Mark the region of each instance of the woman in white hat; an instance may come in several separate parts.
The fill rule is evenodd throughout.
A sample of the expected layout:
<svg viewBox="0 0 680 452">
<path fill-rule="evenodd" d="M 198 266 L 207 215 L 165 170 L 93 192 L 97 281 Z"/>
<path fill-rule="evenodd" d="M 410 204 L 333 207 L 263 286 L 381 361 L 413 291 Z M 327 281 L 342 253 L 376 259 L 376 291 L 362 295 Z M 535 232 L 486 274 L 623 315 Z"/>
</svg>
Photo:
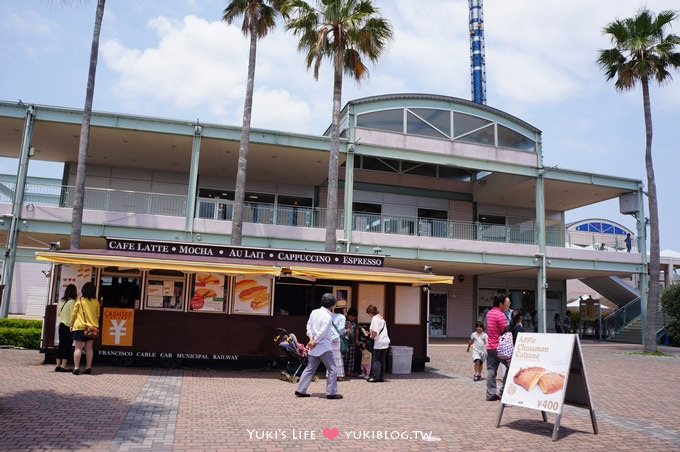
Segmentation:
<svg viewBox="0 0 680 452">
<path fill-rule="evenodd" d="M 344 337 L 346 332 L 346 318 L 344 314 L 347 306 L 347 301 L 343 299 L 338 299 L 336 303 L 334 313 L 332 317 L 332 323 L 331 334 L 332 338 L 331 343 L 333 354 L 337 372 L 338 381 L 344 380 L 345 374 L 343 357 L 341 351 L 341 337 Z"/>
</svg>

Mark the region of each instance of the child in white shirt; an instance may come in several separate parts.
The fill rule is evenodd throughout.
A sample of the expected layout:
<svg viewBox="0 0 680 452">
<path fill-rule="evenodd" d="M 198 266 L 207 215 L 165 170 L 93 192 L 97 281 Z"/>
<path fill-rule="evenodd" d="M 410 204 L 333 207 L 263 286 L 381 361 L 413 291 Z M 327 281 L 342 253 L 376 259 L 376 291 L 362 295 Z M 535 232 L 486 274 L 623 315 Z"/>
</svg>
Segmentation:
<svg viewBox="0 0 680 452">
<path fill-rule="evenodd" d="M 486 356 L 486 352 L 488 337 L 484 330 L 482 322 L 477 322 L 475 330 L 471 335 L 469 343 L 468 344 L 467 351 L 468 353 L 471 345 L 473 349 L 472 357 L 473 355 L 474 370 L 473 381 L 480 381 L 482 378 L 481 373 Z"/>
</svg>

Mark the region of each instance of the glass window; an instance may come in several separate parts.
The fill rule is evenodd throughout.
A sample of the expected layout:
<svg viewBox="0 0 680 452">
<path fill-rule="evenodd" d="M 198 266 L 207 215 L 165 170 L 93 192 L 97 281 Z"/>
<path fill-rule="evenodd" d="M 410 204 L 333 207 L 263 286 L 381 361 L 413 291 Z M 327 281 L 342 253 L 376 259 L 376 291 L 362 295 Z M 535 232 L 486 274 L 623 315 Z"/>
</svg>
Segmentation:
<svg viewBox="0 0 680 452">
<path fill-rule="evenodd" d="M 362 169 L 389 172 L 399 172 L 399 160 L 394 159 L 390 159 L 362 156 Z"/>
<path fill-rule="evenodd" d="M 422 209 L 418 208 L 418 217 L 421 218 L 435 219 L 448 220 L 448 212 L 444 210 L 426 209 Z"/>
<path fill-rule="evenodd" d="M 402 161 L 402 172 L 408 174 L 425 176 L 432 177 L 437 177 L 437 169 L 436 165 L 426 164 L 422 163 Z"/>
<path fill-rule="evenodd" d="M 422 108 L 413 108 L 409 110 L 439 130 L 447 136 L 451 136 L 450 129 L 451 131 L 450 116 L 451 112 L 446 110 L 442 110 Z"/>
<path fill-rule="evenodd" d="M 505 224 L 505 217 L 503 216 L 484 214 L 478 214 L 478 220 L 480 224 L 478 231 L 478 240 L 501 242 L 505 242 L 509 241 L 509 237 L 507 237 L 507 230 Z"/>
<path fill-rule="evenodd" d="M 495 146 L 494 135 L 494 129 L 492 124 L 486 127 L 458 138 L 456 140 L 467 142 L 489 146 Z"/>
<path fill-rule="evenodd" d="M 443 210 L 427 209 L 418 209 L 418 235 L 433 237 L 448 237 L 448 212 Z"/>
<path fill-rule="evenodd" d="M 284 196 L 278 195 L 278 204 L 276 212 L 276 224 L 282 225 L 299 226 L 311 226 L 313 219 L 313 210 L 311 209 L 313 202 L 312 198 L 289 196 Z"/>
<path fill-rule="evenodd" d="M 438 166 L 438 177 L 448 179 L 460 181 L 471 182 L 471 175 L 469 170 L 454 167 L 444 166 Z"/>
<path fill-rule="evenodd" d="M 506 223 L 505 217 L 503 216 L 484 214 L 479 214 L 478 217 L 478 221 L 481 223 L 490 224 L 505 225 Z"/>
<path fill-rule="evenodd" d="M 183 311 L 184 307 L 184 277 L 182 272 L 167 270 L 151 270 L 147 279 L 144 308 L 153 309 Z"/>
<path fill-rule="evenodd" d="M 205 198 L 212 198 L 219 199 L 234 200 L 234 191 L 226 190 L 199 188 L 198 197 Z"/>
<path fill-rule="evenodd" d="M 454 114 L 454 138 L 490 124 L 492 124 L 492 122 L 488 120 L 474 116 L 462 113 L 456 112 Z"/>
<path fill-rule="evenodd" d="M 369 203 L 353 202 L 353 223 L 354 221 L 353 230 L 362 231 L 380 232 L 381 228 L 381 204 L 371 204 Z"/>
<path fill-rule="evenodd" d="M 498 146 L 526 151 L 535 151 L 535 142 L 527 137 L 504 126 L 498 124 Z"/>
<path fill-rule="evenodd" d="M 403 133 L 404 129 L 403 124 L 403 109 L 393 109 L 361 114 L 357 118 L 357 127 L 370 128 L 394 132 Z"/>
<path fill-rule="evenodd" d="M 312 207 L 312 198 L 301 197 L 297 196 L 293 196 L 279 195 L 278 198 L 278 204 L 281 205 L 291 206 Z"/>
<path fill-rule="evenodd" d="M 244 196 L 245 196 L 245 202 L 265 203 L 274 204 L 275 195 L 271 194 L 251 192 L 246 192 Z"/>
<path fill-rule="evenodd" d="M 421 135 L 429 137 L 438 138 L 449 138 L 443 134 L 421 119 L 410 112 L 407 112 L 407 133 L 412 134 Z"/>
</svg>

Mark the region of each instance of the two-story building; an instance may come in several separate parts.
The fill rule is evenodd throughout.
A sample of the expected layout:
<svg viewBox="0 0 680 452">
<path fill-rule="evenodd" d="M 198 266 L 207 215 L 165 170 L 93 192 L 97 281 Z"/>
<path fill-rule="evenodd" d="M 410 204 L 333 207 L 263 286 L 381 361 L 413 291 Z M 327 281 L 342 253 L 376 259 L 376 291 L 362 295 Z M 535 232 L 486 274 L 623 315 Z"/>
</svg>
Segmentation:
<svg viewBox="0 0 680 452">
<path fill-rule="evenodd" d="M 564 224 L 566 211 L 620 197 L 623 214 L 632 213 L 643 219 L 642 181 L 544 166 L 541 131 L 504 111 L 457 98 L 425 94 L 393 94 L 350 101 L 342 111 L 338 206 L 337 249 L 341 254 L 380 255 L 389 268 L 453 276 L 454 284 L 430 284 L 423 320 L 431 336 L 467 337 L 489 306 L 494 292 L 508 292 L 514 309 L 523 309 L 528 321 L 535 310 L 540 328 L 551 329 L 553 314 L 566 312 L 567 279 L 637 274 L 646 279 L 643 225 L 639 224 L 631 252 L 615 245 L 604 250 L 572 245 Z M 81 249 L 103 249 L 106 237 L 229 245 L 240 133 L 240 127 L 111 113 L 93 112 L 88 155 Z M 1 180 L 0 206 L 2 243 L 17 244 L 12 283 L 9 292 L 9 313 L 23 314 L 35 311 L 31 300 L 40 299 L 43 307 L 48 281 L 41 272 L 50 270 L 50 262 L 35 260 L 35 250 L 47 250 L 50 243 L 59 242 L 62 250 L 69 249 L 71 214 L 82 110 L 1 102 L 0 107 L 0 156 L 39 160 L 64 163 L 64 172 L 46 180 L 27 179 L 20 208 L 13 211 L 17 183 L 22 186 L 21 175 Z M 330 131 L 317 136 L 253 129 L 250 137 L 242 245 L 258 249 L 323 250 Z M 143 299 L 149 290 L 150 270 L 120 266 L 103 267 L 98 275 L 100 285 L 133 284 L 137 297 Z M 305 317 L 312 305 L 274 299 L 271 314 Z M 354 307 L 373 292 L 364 281 L 348 281 Z M 305 298 L 296 286 L 301 280 L 278 278 L 276 293 Z M 395 313 L 387 311 L 389 322 L 395 322 Z M 147 309 L 143 301 L 136 309 Z"/>
</svg>

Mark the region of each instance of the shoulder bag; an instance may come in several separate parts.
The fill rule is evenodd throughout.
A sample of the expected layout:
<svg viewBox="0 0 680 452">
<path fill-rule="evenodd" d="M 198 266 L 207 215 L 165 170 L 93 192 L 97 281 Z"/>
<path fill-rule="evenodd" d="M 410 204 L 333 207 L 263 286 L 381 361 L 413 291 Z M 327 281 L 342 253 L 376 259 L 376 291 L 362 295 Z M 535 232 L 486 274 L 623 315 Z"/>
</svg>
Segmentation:
<svg viewBox="0 0 680 452">
<path fill-rule="evenodd" d="M 89 323 L 87 319 L 86 312 L 87 312 L 84 307 L 82 299 L 80 299 L 81 307 L 83 314 L 85 322 L 85 328 L 83 334 L 85 338 L 93 339 L 98 339 L 100 335 L 100 331 L 98 327 L 87 324 Z"/>
<path fill-rule="evenodd" d="M 503 360 L 507 360 L 511 359 L 514 351 L 514 347 L 513 340 L 512 331 L 508 331 L 503 333 L 499 339 L 499 343 L 497 349 L 497 354 L 499 359 Z"/>
<path fill-rule="evenodd" d="M 338 334 L 340 338 L 341 341 L 340 346 L 340 350 L 343 355 L 347 353 L 349 346 L 349 342 L 347 337 L 343 335 L 342 336 L 333 322 L 332 325 L 335 330 Z"/>
</svg>

